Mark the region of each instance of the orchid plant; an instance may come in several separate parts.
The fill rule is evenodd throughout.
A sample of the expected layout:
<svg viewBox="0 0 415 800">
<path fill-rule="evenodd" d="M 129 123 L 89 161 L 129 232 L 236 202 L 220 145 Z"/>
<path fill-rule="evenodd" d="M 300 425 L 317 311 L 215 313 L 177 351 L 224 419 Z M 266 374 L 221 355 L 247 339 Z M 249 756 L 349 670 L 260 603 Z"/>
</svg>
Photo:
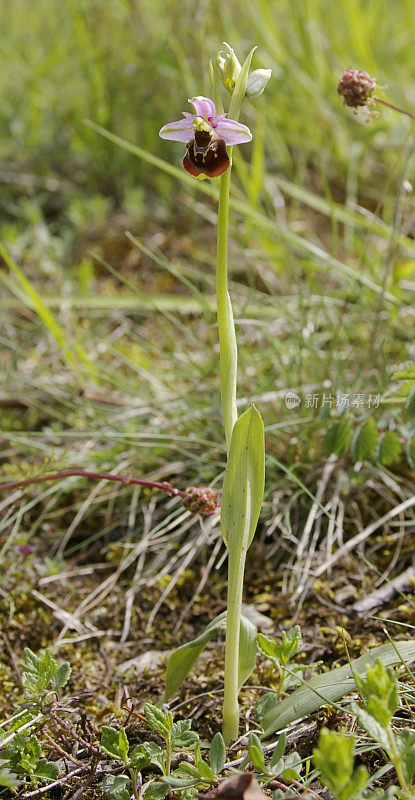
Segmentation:
<svg viewBox="0 0 415 800">
<path fill-rule="evenodd" d="M 228 236 L 230 183 L 233 146 L 251 141 L 251 131 L 238 120 L 245 95 L 259 96 L 270 78 L 270 70 L 249 71 L 255 47 L 241 66 L 232 48 L 224 42 L 225 50 L 218 53 L 215 66 L 224 86 L 231 94 L 229 113 L 223 113 L 214 68 L 210 63 L 210 75 L 214 99 L 198 95 L 189 101 L 194 106 L 195 114 L 183 112 L 183 119 L 164 125 L 159 132 L 162 138 L 182 142 L 187 146 L 182 165 L 191 174 L 199 179 L 220 177 L 217 243 L 217 316 L 220 351 L 220 374 L 222 410 L 227 452 L 227 464 L 223 486 L 221 514 L 221 531 L 228 553 L 228 586 L 227 611 L 211 622 L 201 636 L 174 651 L 169 661 L 166 678 L 166 700 L 175 693 L 208 642 L 221 629 L 226 628 L 223 718 L 223 736 L 227 744 L 238 737 L 239 721 L 238 693 L 253 670 L 256 657 L 256 627 L 241 614 L 246 556 L 257 526 L 264 491 L 264 432 L 262 418 L 253 404 L 238 418 L 236 398 L 237 378 L 237 345 L 232 305 L 228 289 Z"/>
</svg>

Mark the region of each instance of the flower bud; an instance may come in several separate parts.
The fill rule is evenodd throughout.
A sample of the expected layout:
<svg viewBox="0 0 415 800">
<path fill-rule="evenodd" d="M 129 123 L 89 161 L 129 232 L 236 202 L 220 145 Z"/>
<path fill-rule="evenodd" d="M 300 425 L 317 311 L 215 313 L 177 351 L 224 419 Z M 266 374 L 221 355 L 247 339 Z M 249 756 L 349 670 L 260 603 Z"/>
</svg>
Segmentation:
<svg viewBox="0 0 415 800">
<path fill-rule="evenodd" d="M 264 69 L 260 68 L 251 72 L 248 78 L 246 91 L 246 95 L 252 98 L 257 98 L 262 94 L 272 74 L 272 69 Z"/>
<path fill-rule="evenodd" d="M 224 50 L 219 51 L 216 57 L 216 62 L 221 79 L 223 84 L 228 91 L 232 92 L 235 86 L 235 83 L 241 70 L 241 65 L 233 49 L 225 42 L 223 42 Z"/>
<path fill-rule="evenodd" d="M 207 487 L 200 488 L 198 487 L 188 487 L 182 501 L 185 508 L 193 513 L 199 514 L 203 516 L 211 516 L 221 505 L 221 497 L 220 493 L 215 493 L 211 488 Z"/>
</svg>

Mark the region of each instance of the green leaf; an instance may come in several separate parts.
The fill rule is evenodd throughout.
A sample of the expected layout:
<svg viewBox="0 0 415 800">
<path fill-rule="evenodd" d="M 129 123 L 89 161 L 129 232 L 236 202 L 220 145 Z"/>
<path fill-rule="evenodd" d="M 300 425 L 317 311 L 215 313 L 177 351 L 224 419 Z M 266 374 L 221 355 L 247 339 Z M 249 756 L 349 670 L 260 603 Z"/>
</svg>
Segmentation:
<svg viewBox="0 0 415 800">
<path fill-rule="evenodd" d="M 146 789 L 144 793 L 144 797 L 147 800 L 164 800 L 169 791 L 165 783 L 158 781 L 152 781 Z"/>
<path fill-rule="evenodd" d="M 128 757 L 129 744 L 124 727 L 118 730 L 109 726 L 103 726 L 102 728 L 101 747 L 110 757 L 127 763 Z"/>
<path fill-rule="evenodd" d="M 356 703 L 351 703 L 351 710 L 356 716 L 360 724 L 367 732 L 375 742 L 377 742 L 390 756 L 390 743 L 386 731 L 380 722 L 379 722 L 370 714 Z"/>
<path fill-rule="evenodd" d="M 320 733 L 317 746 L 313 751 L 313 759 L 315 767 L 320 771 L 322 781 L 339 800 L 346 800 L 357 791 L 356 786 L 362 787 L 367 779 L 368 774 L 365 768 L 357 773 L 357 778 L 352 779 L 355 751 L 355 738 L 350 736 L 323 728 Z"/>
<path fill-rule="evenodd" d="M 71 668 L 69 662 L 65 662 L 59 666 L 54 677 L 54 687 L 56 690 L 64 687 L 68 683 L 71 673 Z"/>
<path fill-rule="evenodd" d="M 347 419 L 343 419 L 332 426 L 326 433 L 323 444 L 324 453 L 327 455 L 335 454 L 340 455 L 344 454 L 348 448 L 352 433 L 351 425 Z"/>
<path fill-rule="evenodd" d="M 170 775 L 172 776 L 163 776 L 162 781 L 170 786 L 174 789 L 180 790 L 196 786 L 201 782 L 200 777 L 196 779 L 186 779 L 177 777 Z"/>
<path fill-rule="evenodd" d="M 187 676 L 198 657 L 208 643 L 218 632 L 226 627 L 226 612 L 223 612 L 208 625 L 205 630 L 200 636 L 176 649 L 171 655 L 167 667 L 166 676 L 165 701 L 175 694 Z"/>
<path fill-rule="evenodd" d="M 177 770 L 177 772 L 183 773 L 200 780 L 200 773 L 197 767 L 193 764 L 186 762 L 181 762 Z"/>
<path fill-rule="evenodd" d="M 136 771 L 140 772 L 146 767 L 150 765 L 152 760 L 145 743 L 136 746 L 131 753 L 129 759 L 127 766 L 132 768 Z"/>
<path fill-rule="evenodd" d="M 281 730 L 297 719 L 307 716 L 317 710 L 323 704 L 335 702 L 355 689 L 355 682 L 350 666 L 347 664 L 322 675 L 314 676 L 306 683 L 296 690 L 284 700 L 269 708 L 259 717 L 265 732 L 261 738 L 268 738 L 276 731 Z M 398 664 L 405 660 L 410 661 L 415 659 L 415 639 L 396 642 L 395 646 L 388 644 L 373 649 L 352 662 L 352 669 L 354 673 L 365 674 L 368 665 L 372 665 L 378 657 L 386 667 Z"/>
<path fill-rule="evenodd" d="M 134 765 L 139 763 L 143 756 L 145 756 L 146 760 L 145 766 L 152 764 L 158 767 L 163 773 L 165 766 L 165 754 L 163 749 L 157 744 L 153 742 L 145 742 L 135 747 L 131 755 L 131 759 L 134 763 Z"/>
<path fill-rule="evenodd" d="M 373 666 L 368 667 L 365 677 L 358 674 L 354 675 L 356 685 L 364 702 L 366 711 L 380 723 L 384 729 L 391 720 L 396 710 L 399 706 L 399 698 L 397 680 L 394 670 L 389 667 L 385 667 L 379 658 Z"/>
<path fill-rule="evenodd" d="M 262 503 L 264 487 L 264 429 L 262 419 L 255 406 L 252 406 L 240 416 L 233 429 L 231 445 L 223 485 L 221 516 L 222 535 L 228 549 L 236 559 L 248 550 L 254 536 Z"/>
<path fill-rule="evenodd" d="M 402 450 L 402 446 L 396 433 L 392 431 L 387 431 L 382 438 L 380 444 L 378 454 L 378 461 L 387 467 L 398 459 Z"/>
<path fill-rule="evenodd" d="M 378 433 L 375 420 L 371 417 L 369 417 L 359 430 L 358 429 L 353 439 L 351 450 L 352 458 L 355 463 L 373 458 L 376 451 L 378 439 Z"/>
<path fill-rule="evenodd" d="M 300 756 L 298 752 L 294 751 L 287 756 L 284 760 L 284 767 L 281 773 L 282 777 L 288 780 L 299 780 L 302 767 L 302 761 Z"/>
<path fill-rule="evenodd" d="M 277 641 L 269 639 L 259 632 L 257 642 L 262 653 L 272 660 L 279 667 L 286 666 L 293 657 L 298 653 L 301 648 L 302 640 L 302 636 L 300 626 L 296 625 L 290 631 L 283 631 L 282 636 L 282 644 L 279 644 Z"/>
<path fill-rule="evenodd" d="M 270 768 L 276 767 L 276 766 L 284 754 L 286 741 L 286 734 L 282 733 L 278 739 L 277 745 L 274 750 L 271 758 L 269 764 Z"/>
<path fill-rule="evenodd" d="M 170 735 L 171 729 L 168 718 L 157 706 L 149 703 L 144 703 L 144 714 L 152 730 L 160 734 L 163 738 L 168 739 Z"/>
<path fill-rule="evenodd" d="M 251 761 L 255 769 L 259 771 L 259 772 L 263 772 L 265 768 L 265 761 L 261 743 L 256 734 L 250 732 L 248 739 L 248 754 Z"/>
<path fill-rule="evenodd" d="M 42 754 L 41 745 L 37 736 L 33 734 L 30 738 L 26 740 L 23 734 L 19 736 L 16 736 L 11 748 L 10 765 L 18 774 L 26 774 L 33 775 L 37 764 Z"/>
<path fill-rule="evenodd" d="M 216 776 L 210 767 L 204 760 L 200 760 L 197 765 L 198 770 L 201 777 L 209 782 L 216 782 Z"/>
<path fill-rule="evenodd" d="M 369 780 L 369 774 L 366 767 L 363 765 L 359 765 L 351 777 L 349 783 L 345 788 L 340 796 L 339 800 L 349 800 L 349 798 L 354 798 L 361 790 Z"/>
<path fill-rule="evenodd" d="M 407 729 L 400 731 L 396 741 L 397 749 L 401 761 L 402 767 L 407 783 L 411 786 L 415 775 L 415 731 Z"/>
<path fill-rule="evenodd" d="M 210 750 L 210 765 L 212 770 L 216 775 L 221 772 L 226 762 L 226 749 L 223 737 L 221 733 L 217 732 L 213 738 L 211 743 Z"/>
<path fill-rule="evenodd" d="M 11 772 L 8 768 L 2 768 L 0 771 L 0 786 L 12 788 L 17 788 L 21 781 L 16 774 Z"/>
<path fill-rule="evenodd" d="M 183 748 L 190 749 L 199 741 L 199 735 L 194 731 L 190 730 L 191 726 L 191 720 L 180 720 L 173 724 L 171 732 L 171 741 L 173 746 L 180 749 Z"/>
<path fill-rule="evenodd" d="M 409 441 L 408 448 L 408 460 L 409 464 L 412 469 L 415 469 L 415 438 L 413 438 Z"/>
<path fill-rule="evenodd" d="M 238 665 L 238 691 L 248 679 L 252 673 L 256 663 L 257 643 L 257 628 L 242 614 L 240 622 L 239 652 Z"/>
<path fill-rule="evenodd" d="M 31 698 L 42 696 L 49 691 L 56 690 L 63 687 L 68 682 L 71 671 L 69 663 L 65 662 L 59 666 L 57 661 L 52 656 L 48 649 L 38 656 L 28 648 L 24 648 L 24 669 L 22 680 L 26 695 Z"/>
<path fill-rule="evenodd" d="M 129 789 L 130 785 L 130 779 L 125 776 L 117 776 L 109 774 L 111 775 L 106 775 L 100 785 L 101 789 L 111 798 L 114 800 L 130 800 L 130 795 L 131 793 Z"/>
<path fill-rule="evenodd" d="M 33 773 L 36 777 L 53 781 L 57 779 L 59 772 L 59 766 L 55 763 L 42 758 L 37 763 L 35 767 L 34 773 Z"/>
<path fill-rule="evenodd" d="M 408 395 L 405 405 L 406 410 L 410 416 L 415 416 L 415 385 L 414 385 Z"/>
</svg>

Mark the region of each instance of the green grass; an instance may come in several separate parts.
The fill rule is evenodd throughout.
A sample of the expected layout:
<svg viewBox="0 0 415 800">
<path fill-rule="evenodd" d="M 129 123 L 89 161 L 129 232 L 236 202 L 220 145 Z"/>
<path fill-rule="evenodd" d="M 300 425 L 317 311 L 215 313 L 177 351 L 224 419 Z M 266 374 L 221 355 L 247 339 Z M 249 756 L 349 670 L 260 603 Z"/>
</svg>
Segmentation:
<svg viewBox="0 0 415 800">
<path fill-rule="evenodd" d="M 179 487 L 220 481 L 224 465 L 224 447 L 219 405 L 217 335 L 214 310 L 216 184 L 196 182 L 181 169 L 182 147 L 159 140 L 158 128 L 187 108 L 187 97 L 209 91 L 207 62 L 226 38 L 243 58 L 252 45 L 258 44 L 253 66 L 273 67 L 273 78 L 260 101 L 244 104 L 243 119 L 254 131 L 253 144 L 236 150 L 232 192 L 232 286 L 239 342 L 240 409 L 254 397 L 265 419 L 269 463 L 263 523 L 274 518 L 273 498 L 282 493 L 286 510 L 280 529 L 293 533 L 292 551 L 310 511 L 326 460 L 321 443 L 330 420 L 302 405 L 294 411 L 285 408 L 284 392 L 381 392 L 384 398 L 376 417 L 379 430 L 395 429 L 408 447 L 415 431 L 394 389 L 392 373 L 412 356 L 413 300 L 415 264 L 411 230 L 412 196 L 400 190 L 403 175 L 411 181 L 413 134 L 409 121 L 385 109 L 370 126 L 361 126 L 336 96 L 337 79 L 349 65 L 369 69 L 388 90 L 388 99 L 414 110 L 414 67 L 411 42 L 415 11 L 409 0 L 396 0 L 392 10 L 386 0 L 319 0 L 211 4 L 195 8 L 194 2 L 75 0 L 62 4 L 13 0 L 0 8 L 0 74 L 6 90 L 0 110 L 1 252 L 5 260 L 1 270 L 0 369 L 3 379 L 0 426 L 7 453 L 1 475 L 20 475 L 28 461 L 35 470 L 50 453 L 72 465 L 147 474 L 174 463 L 173 477 Z M 365 523 L 372 517 L 363 492 L 368 478 L 380 514 L 410 492 L 409 461 L 405 456 L 389 469 L 368 464 L 356 472 L 346 456 L 338 470 L 347 492 L 355 493 Z M 82 512 L 93 536 L 129 507 L 130 492 L 102 487 Z M 34 501 L 59 542 L 66 518 L 83 509 L 84 489 L 67 506 L 63 489 L 53 487 Z M 396 481 L 385 502 L 385 484 Z M 362 415 L 352 414 L 354 428 Z M 348 523 L 354 532 L 355 514 Z"/>
</svg>

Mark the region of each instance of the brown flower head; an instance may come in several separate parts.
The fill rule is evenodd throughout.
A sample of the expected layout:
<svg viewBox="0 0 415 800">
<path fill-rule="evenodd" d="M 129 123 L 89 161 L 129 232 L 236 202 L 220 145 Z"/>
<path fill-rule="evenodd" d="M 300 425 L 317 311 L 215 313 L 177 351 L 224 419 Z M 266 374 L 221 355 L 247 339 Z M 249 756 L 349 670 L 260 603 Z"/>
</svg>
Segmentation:
<svg viewBox="0 0 415 800">
<path fill-rule="evenodd" d="M 210 487 L 188 487 L 186 490 L 186 494 L 182 501 L 185 508 L 193 513 L 202 515 L 203 516 L 211 516 L 221 505 L 221 497 L 220 493 L 215 493 Z"/>
<path fill-rule="evenodd" d="M 345 71 L 338 84 L 338 93 L 343 99 L 343 104 L 353 108 L 364 106 L 370 101 L 374 94 L 376 87 L 376 80 L 363 70 L 357 70 L 350 68 Z"/>
</svg>

